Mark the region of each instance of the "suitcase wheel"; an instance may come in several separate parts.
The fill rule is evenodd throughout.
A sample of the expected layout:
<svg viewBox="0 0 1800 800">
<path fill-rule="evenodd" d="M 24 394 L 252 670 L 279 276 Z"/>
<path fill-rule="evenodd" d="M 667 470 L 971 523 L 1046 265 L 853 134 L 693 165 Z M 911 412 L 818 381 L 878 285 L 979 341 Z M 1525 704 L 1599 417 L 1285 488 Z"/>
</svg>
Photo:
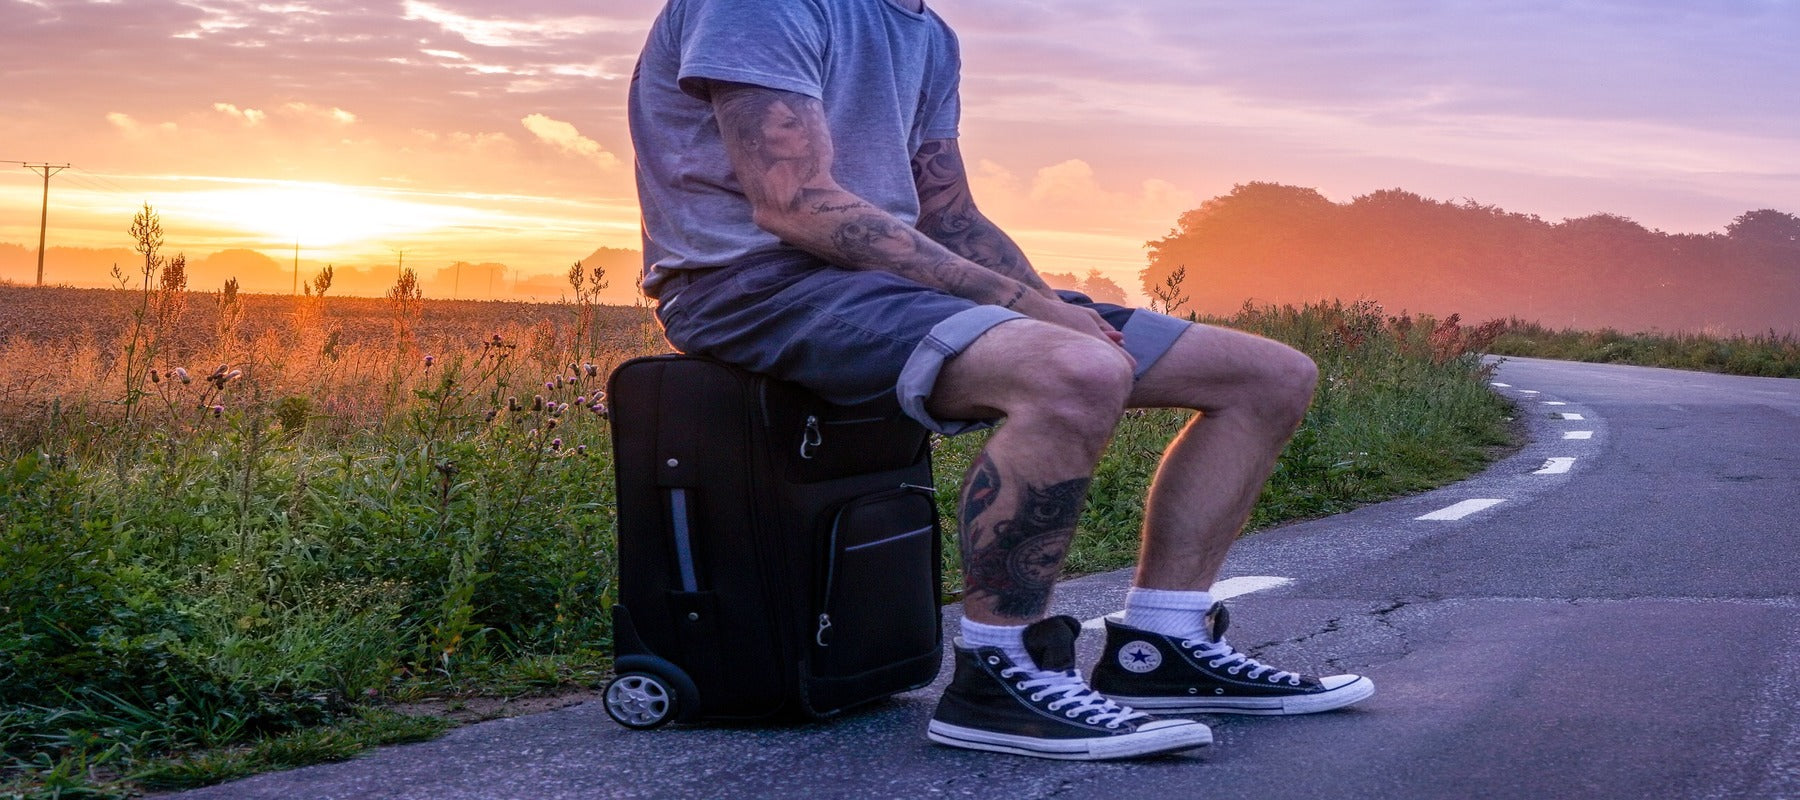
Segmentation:
<svg viewBox="0 0 1800 800">
<path fill-rule="evenodd" d="M 618 676 L 608 683 L 604 692 L 605 710 L 611 718 L 623 726 L 634 729 L 654 729 L 675 718 L 678 704 L 676 692 L 663 677 L 647 672 L 630 672 Z"/>
</svg>

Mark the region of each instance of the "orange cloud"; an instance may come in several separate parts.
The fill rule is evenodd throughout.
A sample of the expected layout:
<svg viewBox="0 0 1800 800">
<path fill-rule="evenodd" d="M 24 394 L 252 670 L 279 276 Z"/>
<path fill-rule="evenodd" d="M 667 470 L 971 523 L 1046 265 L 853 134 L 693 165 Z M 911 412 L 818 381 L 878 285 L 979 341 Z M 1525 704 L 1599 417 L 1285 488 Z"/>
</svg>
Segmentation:
<svg viewBox="0 0 1800 800">
<path fill-rule="evenodd" d="M 521 120 L 522 125 L 541 140 L 571 154 L 593 163 L 604 171 L 611 172 L 619 168 L 620 160 L 597 142 L 582 135 L 573 124 L 551 118 L 542 114 L 532 113 Z"/>
<path fill-rule="evenodd" d="M 242 109 L 231 103 L 215 102 L 212 107 L 219 112 L 242 120 L 249 125 L 256 125 L 267 119 L 267 114 L 260 110 L 252 108 Z"/>
</svg>

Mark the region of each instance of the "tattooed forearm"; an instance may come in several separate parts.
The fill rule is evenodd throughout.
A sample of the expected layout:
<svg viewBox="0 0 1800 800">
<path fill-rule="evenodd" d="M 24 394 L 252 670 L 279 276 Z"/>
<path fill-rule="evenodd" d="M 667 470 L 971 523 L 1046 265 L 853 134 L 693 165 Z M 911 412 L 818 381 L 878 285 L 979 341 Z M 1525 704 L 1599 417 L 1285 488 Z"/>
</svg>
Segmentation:
<svg viewBox="0 0 1800 800">
<path fill-rule="evenodd" d="M 1045 293 L 1049 290 L 1016 243 L 977 209 L 969 192 L 965 168 L 954 140 L 935 140 L 924 143 L 912 163 L 914 178 L 921 202 L 919 230 L 956 254 Z"/>
<path fill-rule="evenodd" d="M 1010 515 L 1004 512 L 999 502 L 1007 492 L 999 471 L 984 451 L 971 468 L 966 485 L 960 525 L 960 545 L 968 590 L 966 602 L 991 603 L 997 614 L 1014 619 L 1035 619 L 1045 612 L 1091 479 L 1083 477 L 1044 486 L 1023 484 Z"/>
<path fill-rule="evenodd" d="M 1016 283 L 974 267 L 892 216 L 872 211 L 834 214 L 835 226 L 830 233 L 830 256 L 839 263 L 855 266 L 876 266 L 920 283 L 941 288 L 951 293 L 985 302 L 1002 302 L 1009 286 L 1017 287 Z"/>
<path fill-rule="evenodd" d="M 715 115 L 727 153 L 758 225 L 788 243 L 842 266 L 861 269 L 881 269 L 983 303 L 1001 303 L 1015 291 L 1019 281 L 999 272 L 986 270 L 837 184 L 831 173 L 834 151 L 823 103 L 805 95 L 740 84 L 716 84 L 712 93 Z"/>
<path fill-rule="evenodd" d="M 1004 308 L 1011 309 L 1020 301 L 1023 299 L 1028 290 L 1022 283 L 1012 296 L 1007 300 L 999 304 Z"/>
</svg>

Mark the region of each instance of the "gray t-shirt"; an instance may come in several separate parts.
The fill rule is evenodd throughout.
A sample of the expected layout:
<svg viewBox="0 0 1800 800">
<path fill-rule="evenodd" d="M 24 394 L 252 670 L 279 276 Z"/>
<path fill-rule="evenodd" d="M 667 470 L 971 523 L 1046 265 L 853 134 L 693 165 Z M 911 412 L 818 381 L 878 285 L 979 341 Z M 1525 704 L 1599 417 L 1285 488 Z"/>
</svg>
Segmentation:
<svg viewBox="0 0 1800 800">
<path fill-rule="evenodd" d="M 913 13 L 891 0 L 670 0 L 653 25 L 630 85 L 629 118 L 643 221 L 646 295 L 658 298 L 667 270 L 717 267 L 783 255 L 810 258 L 757 226 L 726 153 L 706 90 L 706 80 L 737 82 L 802 94 L 822 100 L 835 146 L 833 176 L 844 188 L 911 225 L 920 213 L 910 162 L 924 141 L 957 137 L 959 53 L 954 33 L 934 12 Z"/>
</svg>

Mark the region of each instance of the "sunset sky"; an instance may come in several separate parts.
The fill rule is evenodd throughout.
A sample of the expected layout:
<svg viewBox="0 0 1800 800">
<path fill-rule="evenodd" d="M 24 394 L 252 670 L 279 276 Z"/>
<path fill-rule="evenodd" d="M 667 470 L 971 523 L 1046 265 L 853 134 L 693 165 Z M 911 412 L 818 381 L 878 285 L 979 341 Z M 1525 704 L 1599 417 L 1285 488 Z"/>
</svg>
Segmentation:
<svg viewBox="0 0 1800 800">
<path fill-rule="evenodd" d="M 1040 269 L 1067 272 L 1096 267 L 1134 291 L 1146 241 L 1166 234 L 1180 212 L 1251 180 L 1314 187 L 1337 202 L 1395 186 L 1441 200 L 1469 199 L 1553 220 L 1609 211 L 1670 232 L 1714 232 L 1752 208 L 1800 212 L 1800 8 L 1795 0 L 1419 2 L 1411 0 L 1304 2 L 942 0 L 932 6 L 959 31 L 965 57 L 963 142 L 980 204 L 1024 245 Z M 502 262 L 525 273 L 557 273 L 598 247 L 637 248 L 638 224 L 624 109 L 627 78 L 658 0 L 0 0 L 0 241 L 36 249 L 42 179 L 15 162 L 73 164 L 50 181 L 49 246 L 127 247 L 131 214 L 147 201 L 160 211 L 170 251 L 261 250 L 287 264 L 297 240 L 303 267 L 405 263 L 429 270 L 458 260 Z M 48 282 L 96 286 L 106 276 L 50 272 Z"/>
</svg>

